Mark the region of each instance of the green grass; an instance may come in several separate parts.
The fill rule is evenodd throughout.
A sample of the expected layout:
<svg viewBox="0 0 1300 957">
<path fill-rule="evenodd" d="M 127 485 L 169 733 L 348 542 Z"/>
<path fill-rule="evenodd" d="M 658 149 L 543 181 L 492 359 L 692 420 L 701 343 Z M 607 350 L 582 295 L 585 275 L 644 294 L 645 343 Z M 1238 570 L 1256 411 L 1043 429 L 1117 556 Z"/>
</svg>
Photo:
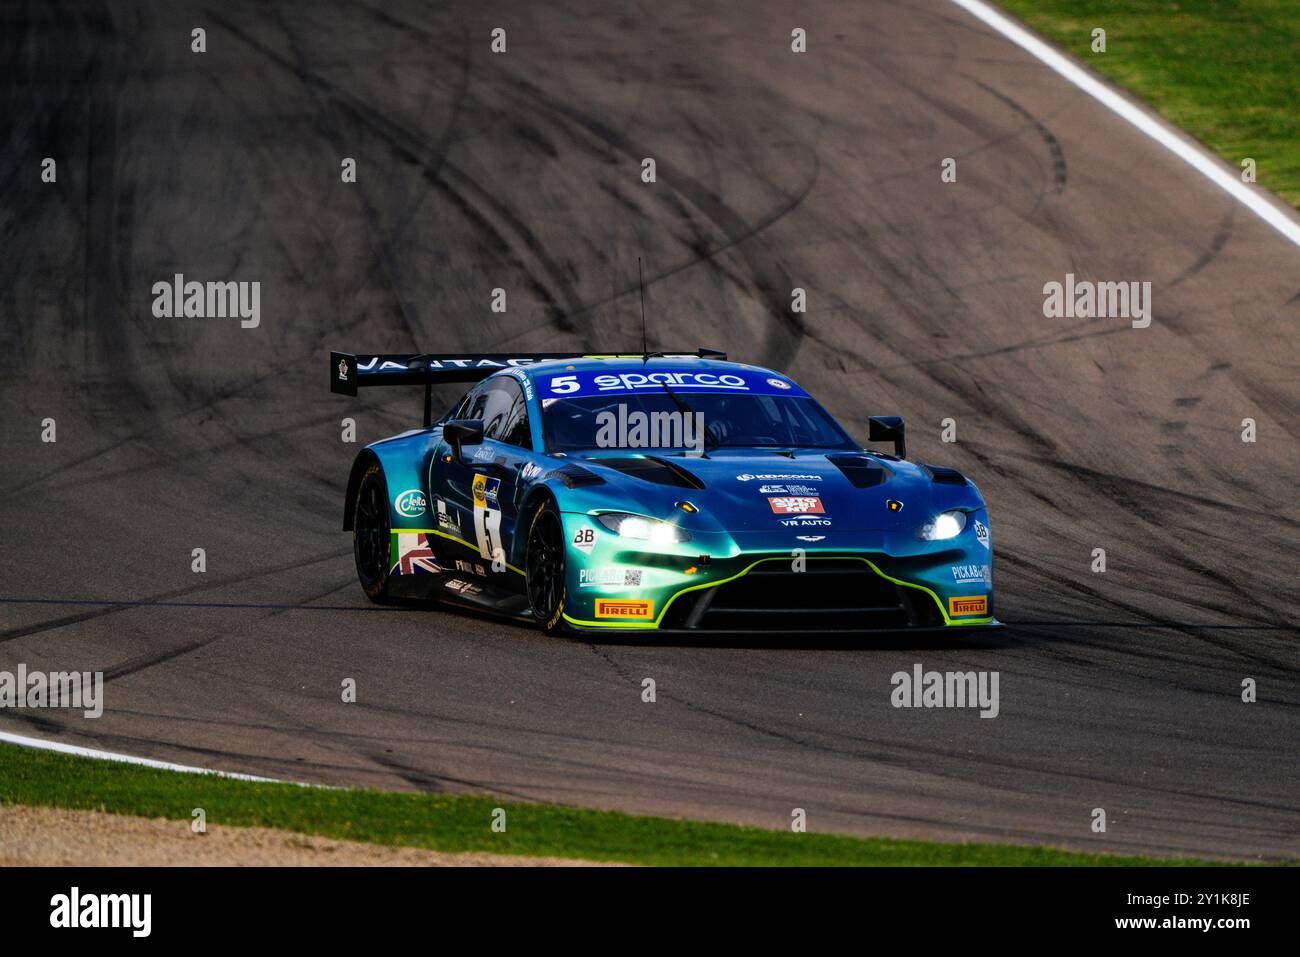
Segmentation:
<svg viewBox="0 0 1300 957">
<path fill-rule="evenodd" d="M 190 821 L 193 808 L 204 808 L 209 824 L 267 827 L 343 839 L 452 852 L 481 851 L 530 856 L 549 856 L 652 865 L 961 865 L 1003 866 L 1190 865 L 1214 862 L 1112 856 L 996 844 L 955 844 L 789 832 L 536 804 L 503 803 L 492 798 L 310 788 L 286 784 L 269 784 L 166 771 L 0 744 L 0 803 L 50 806 Z M 494 807 L 507 811 L 507 831 L 495 834 L 489 826 Z"/>
<path fill-rule="evenodd" d="M 1295 0 L 997 0 L 999 5 L 1097 71 L 1150 104 L 1166 118 L 1210 147 L 1240 171 L 1243 157 L 1256 160 L 1258 184 L 1276 192 L 1293 205 L 1300 205 L 1300 3 Z M 1091 52 L 1091 31 L 1098 26 L 1106 30 L 1106 53 Z"/>
</svg>

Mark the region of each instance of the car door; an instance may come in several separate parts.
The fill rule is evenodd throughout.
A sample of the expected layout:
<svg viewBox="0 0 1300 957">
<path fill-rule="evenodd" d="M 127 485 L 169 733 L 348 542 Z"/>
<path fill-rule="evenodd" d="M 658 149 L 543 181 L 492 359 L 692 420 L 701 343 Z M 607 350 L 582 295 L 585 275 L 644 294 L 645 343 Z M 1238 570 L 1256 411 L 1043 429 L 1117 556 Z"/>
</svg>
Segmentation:
<svg viewBox="0 0 1300 957">
<path fill-rule="evenodd" d="M 519 472 L 532 452 L 525 398 L 518 382 L 510 375 L 498 375 L 484 381 L 469 394 L 457 414 L 460 418 L 481 420 L 485 426 L 482 444 L 462 447 L 462 461 L 458 461 L 448 443 L 441 443 L 431 481 L 440 539 L 450 550 L 444 568 L 487 581 L 491 585 L 513 591 L 523 591 L 522 575 L 510 565 L 511 548 L 518 518 L 516 498 Z"/>
</svg>

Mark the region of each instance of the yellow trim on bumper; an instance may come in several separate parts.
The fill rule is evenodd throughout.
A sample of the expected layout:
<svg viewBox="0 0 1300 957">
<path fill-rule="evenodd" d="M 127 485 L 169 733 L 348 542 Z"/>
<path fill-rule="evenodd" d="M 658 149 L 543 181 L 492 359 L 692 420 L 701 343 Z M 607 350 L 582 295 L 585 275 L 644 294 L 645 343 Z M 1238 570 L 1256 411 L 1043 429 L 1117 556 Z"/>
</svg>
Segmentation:
<svg viewBox="0 0 1300 957">
<path fill-rule="evenodd" d="M 673 594 L 664 605 L 659 614 L 652 623 L 631 621 L 625 622 L 589 621 L 573 618 L 567 614 L 563 615 L 564 620 L 578 627 L 611 628 L 658 629 L 663 618 L 677 598 L 692 591 L 717 587 L 742 577 L 759 564 L 770 561 L 788 561 L 784 556 L 757 559 L 738 573 L 722 580 L 688 586 Z M 810 556 L 808 560 L 856 560 L 865 563 L 879 576 L 895 584 L 920 590 L 931 596 L 943 617 L 945 626 L 962 626 L 991 624 L 994 620 L 992 616 L 982 618 L 960 619 L 951 618 L 938 595 L 926 586 L 901 580 L 888 575 L 868 559 L 858 556 Z"/>
</svg>

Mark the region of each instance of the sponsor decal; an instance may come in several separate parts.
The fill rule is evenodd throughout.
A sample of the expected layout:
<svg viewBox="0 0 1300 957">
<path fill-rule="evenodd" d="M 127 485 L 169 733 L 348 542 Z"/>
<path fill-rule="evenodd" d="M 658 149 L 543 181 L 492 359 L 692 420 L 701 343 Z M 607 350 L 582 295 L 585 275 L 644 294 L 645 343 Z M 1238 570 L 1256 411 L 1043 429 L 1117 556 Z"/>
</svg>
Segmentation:
<svg viewBox="0 0 1300 957">
<path fill-rule="evenodd" d="M 475 451 L 472 457 L 472 461 L 478 462 L 489 461 L 492 457 L 492 451 L 485 445 L 480 445 Z"/>
<path fill-rule="evenodd" d="M 951 566 L 952 575 L 955 582 L 962 583 L 974 583 L 991 584 L 991 567 L 987 564 L 968 564 L 964 565 Z"/>
<path fill-rule="evenodd" d="M 815 496 L 819 494 L 819 490 L 815 487 L 798 484 L 765 484 L 758 487 L 759 494 L 769 494 L 802 495 Z"/>
<path fill-rule="evenodd" d="M 426 499 L 422 491 L 416 487 L 402 492 L 394 500 L 395 510 L 401 515 L 407 517 L 416 517 L 424 514 L 427 507 Z"/>
<path fill-rule="evenodd" d="M 810 542 L 816 542 L 824 540 L 827 536 L 823 535 L 801 535 L 796 538 L 801 541 Z"/>
<path fill-rule="evenodd" d="M 459 594 L 474 596 L 482 593 L 482 586 L 459 579 L 453 579 L 445 583 L 445 587 L 450 590 Z"/>
<path fill-rule="evenodd" d="M 888 510 L 892 512 L 897 512 L 902 510 L 904 506 L 901 501 L 891 499 L 886 502 Z"/>
<path fill-rule="evenodd" d="M 475 507 L 486 506 L 487 501 L 485 492 L 487 479 L 487 476 L 480 474 L 475 474 L 471 484 L 473 499 L 473 503 Z"/>
<path fill-rule="evenodd" d="M 767 498 L 772 512 L 778 514 L 824 514 L 825 512 L 820 498 L 813 496 L 787 496 Z"/>
<path fill-rule="evenodd" d="M 507 358 L 503 361 L 485 358 L 464 357 L 460 358 L 430 359 L 427 367 L 432 371 L 475 369 L 485 368 L 492 369 L 502 369 L 526 366 L 542 360 L 530 357 Z M 380 356 L 374 355 L 366 358 L 364 362 L 358 359 L 358 370 L 369 373 L 392 371 L 410 371 L 406 361 L 382 360 Z"/>
<path fill-rule="evenodd" d="M 792 383 L 748 371 L 681 370 L 630 371 L 616 373 L 574 372 L 559 375 L 539 377 L 539 388 L 542 399 L 592 395 L 633 394 L 648 392 L 662 392 L 665 384 L 675 391 L 714 393 L 741 393 L 757 395 L 782 395 L 803 396 L 808 394 Z"/>
<path fill-rule="evenodd" d="M 525 464 L 521 470 L 520 475 L 521 480 L 525 482 L 530 482 L 541 474 L 543 470 L 543 466 L 530 462 Z"/>
<path fill-rule="evenodd" d="M 738 480 L 743 482 L 755 480 L 784 482 L 789 481 L 823 481 L 823 476 L 819 474 L 763 473 L 758 474 L 750 473 L 743 473 L 736 476 Z"/>
<path fill-rule="evenodd" d="M 394 532 L 397 560 L 390 570 L 390 574 L 410 575 L 420 573 L 438 573 L 442 571 L 435 559 L 431 544 L 426 533 Z"/>
<path fill-rule="evenodd" d="M 458 517 L 454 514 L 448 512 L 445 501 L 440 498 L 435 500 L 437 516 L 437 523 L 439 528 L 454 534 L 459 538 L 461 534 L 460 524 Z"/>
<path fill-rule="evenodd" d="M 594 549 L 596 542 L 596 533 L 594 529 L 589 527 L 581 527 L 576 530 L 572 540 L 572 545 L 581 552 L 589 555 Z"/>
<path fill-rule="evenodd" d="M 831 526 L 832 522 L 829 518 L 820 518 L 812 516 L 798 516 L 800 517 L 781 519 L 780 524 L 785 527 L 795 527 L 799 528 L 808 527 L 827 527 Z"/>
<path fill-rule="evenodd" d="M 616 618 L 646 620 L 653 619 L 654 602 L 647 600 L 597 599 L 595 614 L 597 618 Z"/>
<path fill-rule="evenodd" d="M 977 519 L 974 523 L 974 528 L 977 539 L 981 545 L 987 549 L 990 548 L 990 538 L 989 529 L 981 522 Z"/>
<path fill-rule="evenodd" d="M 484 565 L 461 560 L 456 560 L 454 564 L 457 570 L 465 574 L 476 575 L 480 577 L 486 577 L 487 572 Z"/>
<path fill-rule="evenodd" d="M 638 569 L 628 569 L 613 567 L 604 567 L 592 569 L 580 569 L 580 587 L 641 587 L 642 571 Z"/>
<path fill-rule="evenodd" d="M 981 596 L 957 597 L 949 598 L 949 616 L 962 616 L 987 614 L 988 603 L 986 594 Z"/>
<path fill-rule="evenodd" d="M 502 549 L 500 536 L 501 514 L 498 499 L 501 479 L 475 473 L 472 484 L 473 498 L 473 518 L 477 545 L 481 558 L 493 560 Z"/>
<path fill-rule="evenodd" d="M 516 378 L 519 382 L 522 388 L 526 400 L 531 402 L 534 396 L 532 383 L 531 380 L 525 372 L 518 368 L 510 370 L 508 374 Z"/>
</svg>

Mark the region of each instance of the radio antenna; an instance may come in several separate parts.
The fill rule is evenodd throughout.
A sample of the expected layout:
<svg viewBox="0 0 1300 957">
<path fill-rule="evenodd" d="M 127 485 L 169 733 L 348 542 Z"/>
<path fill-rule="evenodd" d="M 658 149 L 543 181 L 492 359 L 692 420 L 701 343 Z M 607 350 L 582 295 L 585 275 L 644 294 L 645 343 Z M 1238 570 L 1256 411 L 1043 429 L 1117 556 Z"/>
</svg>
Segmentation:
<svg viewBox="0 0 1300 957">
<path fill-rule="evenodd" d="M 638 278 L 640 293 L 643 357 L 648 356 L 648 348 L 646 332 L 645 313 L 644 305 L 645 301 L 643 276 L 642 271 L 641 257 L 638 255 Z"/>
</svg>

